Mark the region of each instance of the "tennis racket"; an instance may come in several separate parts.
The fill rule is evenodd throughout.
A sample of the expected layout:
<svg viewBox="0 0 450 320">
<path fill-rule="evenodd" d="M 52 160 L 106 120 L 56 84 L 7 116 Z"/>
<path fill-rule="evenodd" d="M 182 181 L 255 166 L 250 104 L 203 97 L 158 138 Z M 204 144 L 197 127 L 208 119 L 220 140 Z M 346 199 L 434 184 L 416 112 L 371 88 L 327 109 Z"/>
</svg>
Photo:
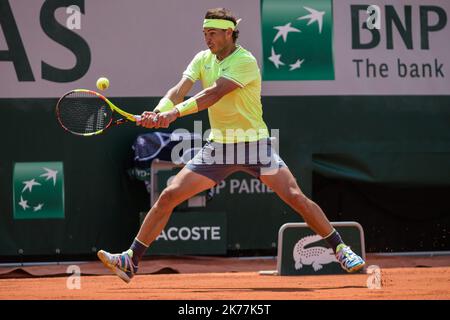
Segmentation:
<svg viewBox="0 0 450 320">
<path fill-rule="evenodd" d="M 101 134 L 107 129 L 115 125 L 119 125 L 128 122 L 135 122 L 140 120 L 140 116 L 131 114 L 120 109 L 102 95 L 94 91 L 83 89 L 75 89 L 63 95 L 56 104 L 56 116 L 61 126 L 67 131 L 73 134 L 83 136 L 91 136 Z M 116 113 L 123 117 L 117 119 L 114 114 Z"/>
</svg>

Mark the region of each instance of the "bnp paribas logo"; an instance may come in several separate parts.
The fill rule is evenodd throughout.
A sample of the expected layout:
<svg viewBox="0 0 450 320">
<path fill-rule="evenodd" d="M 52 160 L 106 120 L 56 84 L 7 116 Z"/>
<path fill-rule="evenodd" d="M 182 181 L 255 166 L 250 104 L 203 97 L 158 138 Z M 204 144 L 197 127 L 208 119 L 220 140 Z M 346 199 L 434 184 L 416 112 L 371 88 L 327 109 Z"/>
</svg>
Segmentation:
<svg viewBox="0 0 450 320">
<path fill-rule="evenodd" d="M 263 80 L 334 80 L 333 47 L 332 37 L 333 29 L 332 0 L 261 0 L 261 13 L 263 44 Z"/>
<path fill-rule="evenodd" d="M 15 163 L 13 174 L 13 197 L 14 219 L 41 219 L 64 218 L 64 187 L 63 164 L 60 162 L 34 162 L 30 163 Z"/>
</svg>

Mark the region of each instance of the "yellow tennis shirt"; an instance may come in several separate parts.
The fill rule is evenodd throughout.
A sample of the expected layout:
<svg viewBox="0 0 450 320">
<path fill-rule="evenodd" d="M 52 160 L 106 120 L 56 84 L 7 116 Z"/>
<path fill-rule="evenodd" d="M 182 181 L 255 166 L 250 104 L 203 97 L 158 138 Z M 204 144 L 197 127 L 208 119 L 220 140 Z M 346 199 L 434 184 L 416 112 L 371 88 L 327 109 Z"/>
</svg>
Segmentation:
<svg viewBox="0 0 450 320">
<path fill-rule="evenodd" d="M 259 68 L 256 60 L 252 54 L 238 45 L 234 52 L 220 62 L 210 50 L 201 51 L 196 55 L 182 75 L 194 81 L 201 80 L 203 88 L 211 87 L 220 77 L 227 79 L 236 83 L 239 87 L 226 95 L 208 109 L 209 120 L 211 127 L 210 140 L 221 143 L 231 143 L 257 141 L 257 140 L 269 137 L 268 130 L 266 125 L 262 118 L 261 89 L 261 77 Z"/>
</svg>

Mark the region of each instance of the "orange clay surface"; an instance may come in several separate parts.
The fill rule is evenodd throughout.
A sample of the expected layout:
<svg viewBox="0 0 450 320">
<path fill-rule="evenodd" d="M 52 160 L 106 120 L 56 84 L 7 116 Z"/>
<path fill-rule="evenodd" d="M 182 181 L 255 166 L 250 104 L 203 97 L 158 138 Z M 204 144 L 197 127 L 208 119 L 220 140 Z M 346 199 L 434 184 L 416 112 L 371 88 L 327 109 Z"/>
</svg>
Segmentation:
<svg viewBox="0 0 450 320">
<path fill-rule="evenodd" d="M 148 274 L 138 274 L 129 285 L 125 283 L 117 277 L 112 275 L 97 262 L 91 262 L 85 265 L 81 264 L 82 274 L 80 280 L 81 289 L 67 289 L 67 282 L 74 283 L 65 273 L 50 272 L 52 268 L 66 269 L 68 265 L 53 267 L 25 267 L 0 273 L 0 299 L 144 299 L 155 300 L 159 299 L 182 300 L 198 299 L 205 300 L 227 299 L 231 300 L 242 299 L 250 300 L 259 299 L 275 300 L 280 299 L 288 300 L 303 299 L 334 299 L 338 300 L 355 299 L 450 299 L 450 275 L 449 258 L 436 257 L 427 259 L 413 259 L 408 261 L 403 258 L 368 259 L 368 265 L 377 264 L 381 266 L 381 289 L 367 289 L 368 274 L 345 275 L 299 276 L 281 276 L 259 275 L 258 271 L 277 269 L 275 260 L 246 261 L 222 258 L 215 260 L 202 259 L 196 260 L 184 260 L 181 264 L 176 260 L 152 261 L 144 261 L 143 272 L 148 269 Z M 47 269 L 47 276 L 35 275 Z M 195 264 L 203 267 L 195 271 Z M 164 272 L 178 272 L 180 273 L 160 274 Z M 155 264 L 159 263 L 158 268 L 152 268 Z"/>
</svg>

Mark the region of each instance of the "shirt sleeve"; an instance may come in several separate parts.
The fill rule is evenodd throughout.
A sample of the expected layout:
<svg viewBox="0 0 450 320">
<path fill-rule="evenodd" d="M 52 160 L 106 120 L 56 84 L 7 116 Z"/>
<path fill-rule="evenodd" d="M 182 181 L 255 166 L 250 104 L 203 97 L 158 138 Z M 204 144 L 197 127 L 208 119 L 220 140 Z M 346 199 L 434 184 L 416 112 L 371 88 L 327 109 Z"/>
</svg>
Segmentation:
<svg viewBox="0 0 450 320">
<path fill-rule="evenodd" d="M 185 71 L 183 72 L 183 76 L 188 78 L 194 82 L 195 82 L 200 79 L 200 74 L 202 62 L 203 52 L 199 52 L 192 60 L 189 64 Z"/>
<path fill-rule="evenodd" d="M 222 77 L 232 81 L 239 85 L 241 87 L 245 86 L 251 82 L 257 79 L 259 75 L 259 69 L 256 61 L 252 59 L 244 59 L 239 61 L 234 64 L 229 66 L 228 69 L 224 70 Z"/>
</svg>

